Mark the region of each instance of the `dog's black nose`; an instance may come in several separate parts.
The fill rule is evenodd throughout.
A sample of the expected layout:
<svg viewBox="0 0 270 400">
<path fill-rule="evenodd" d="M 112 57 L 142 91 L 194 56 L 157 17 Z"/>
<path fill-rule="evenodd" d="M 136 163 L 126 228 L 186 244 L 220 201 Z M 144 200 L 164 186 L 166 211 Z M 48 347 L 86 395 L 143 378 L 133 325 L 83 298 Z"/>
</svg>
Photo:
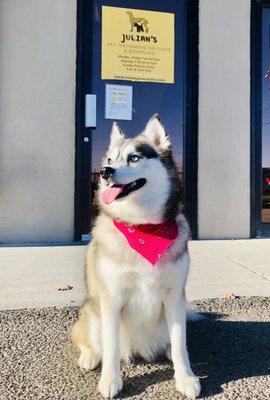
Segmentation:
<svg viewBox="0 0 270 400">
<path fill-rule="evenodd" d="M 101 176 L 103 179 L 107 179 L 111 176 L 112 176 L 115 170 L 113 168 L 109 167 L 105 167 L 103 168 L 102 168 L 100 172 Z"/>
</svg>

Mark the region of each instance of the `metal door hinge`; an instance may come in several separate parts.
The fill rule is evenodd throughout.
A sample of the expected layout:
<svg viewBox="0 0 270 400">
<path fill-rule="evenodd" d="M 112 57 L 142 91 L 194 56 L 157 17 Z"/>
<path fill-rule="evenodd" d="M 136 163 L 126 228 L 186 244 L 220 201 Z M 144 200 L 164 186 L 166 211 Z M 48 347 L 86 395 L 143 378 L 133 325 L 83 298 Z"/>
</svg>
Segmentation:
<svg viewBox="0 0 270 400">
<path fill-rule="evenodd" d="M 81 239 L 81 241 L 85 242 L 89 242 L 91 239 L 91 238 L 89 234 L 82 234 Z"/>
</svg>

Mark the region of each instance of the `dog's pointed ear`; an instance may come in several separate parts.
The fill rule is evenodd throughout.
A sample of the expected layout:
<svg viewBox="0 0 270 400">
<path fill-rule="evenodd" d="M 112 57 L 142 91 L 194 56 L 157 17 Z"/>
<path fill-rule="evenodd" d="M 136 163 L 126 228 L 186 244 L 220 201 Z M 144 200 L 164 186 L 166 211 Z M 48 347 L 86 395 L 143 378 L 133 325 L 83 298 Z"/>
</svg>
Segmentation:
<svg viewBox="0 0 270 400">
<path fill-rule="evenodd" d="M 169 137 L 166 133 L 165 129 L 162 123 L 158 114 L 154 114 L 150 119 L 147 124 L 143 133 L 143 134 L 148 140 L 150 142 L 152 146 L 158 150 L 169 150 L 171 145 Z"/>
<path fill-rule="evenodd" d="M 113 122 L 111 133 L 110 140 L 110 147 L 114 146 L 116 142 L 120 140 L 121 139 L 125 138 L 125 136 L 120 127 L 118 123 L 117 122 Z"/>
</svg>

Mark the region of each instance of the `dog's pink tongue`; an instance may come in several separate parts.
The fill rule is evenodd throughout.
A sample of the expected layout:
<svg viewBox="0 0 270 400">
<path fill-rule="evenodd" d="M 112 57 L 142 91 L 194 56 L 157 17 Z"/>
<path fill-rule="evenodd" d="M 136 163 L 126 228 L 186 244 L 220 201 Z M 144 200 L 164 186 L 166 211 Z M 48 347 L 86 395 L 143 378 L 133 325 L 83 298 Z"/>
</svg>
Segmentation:
<svg viewBox="0 0 270 400">
<path fill-rule="evenodd" d="M 102 201 L 106 204 L 110 204 L 123 190 L 123 185 L 113 185 L 104 191 L 102 195 Z"/>
</svg>

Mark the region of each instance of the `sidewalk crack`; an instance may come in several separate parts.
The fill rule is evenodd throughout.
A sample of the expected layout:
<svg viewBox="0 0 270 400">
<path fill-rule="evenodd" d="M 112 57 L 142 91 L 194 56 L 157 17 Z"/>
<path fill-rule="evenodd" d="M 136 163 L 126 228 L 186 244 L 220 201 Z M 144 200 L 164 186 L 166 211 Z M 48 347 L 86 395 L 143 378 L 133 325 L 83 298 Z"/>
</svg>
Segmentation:
<svg viewBox="0 0 270 400">
<path fill-rule="evenodd" d="M 269 282 L 270 282 L 270 279 L 262 274 L 259 273 L 251 267 L 242 263 L 234 258 L 229 256 L 221 251 L 216 249 L 213 247 L 205 243 L 203 243 L 204 246 L 209 248 L 210 249 L 223 256 L 230 261 L 246 269 L 252 273 L 256 275 Z"/>
</svg>

